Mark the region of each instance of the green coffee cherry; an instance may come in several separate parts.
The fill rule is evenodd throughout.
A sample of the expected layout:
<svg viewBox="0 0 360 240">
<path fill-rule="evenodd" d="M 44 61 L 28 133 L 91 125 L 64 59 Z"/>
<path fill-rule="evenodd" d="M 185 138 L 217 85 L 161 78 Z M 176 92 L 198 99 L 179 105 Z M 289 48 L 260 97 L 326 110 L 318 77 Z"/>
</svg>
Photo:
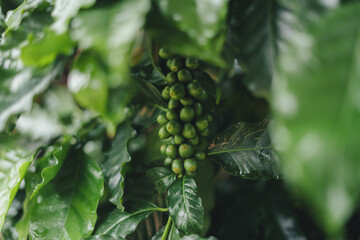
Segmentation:
<svg viewBox="0 0 360 240">
<path fill-rule="evenodd" d="M 166 116 L 168 120 L 177 120 L 178 118 L 178 113 L 177 115 L 176 111 L 172 110 L 167 112 L 166 111 Z"/>
<path fill-rule="evenodd" d="M 185 174 L 192 177 L 196 177 L 197 173 L 196 171 L 193 172 L 185 171 Z"/>
<path fill-rule="evenodd" d="M 168 157 L 164 159 L 164 164 L 163 162 L 164 166 L 166 166 L 167 167 L 172 165 L 173 159 L 172 159 Z"/>
<path fill-rule="evenodd" d="M 193 138 L 187 139 L 187 142 L 190 144 L 195 146 L 199 144 L 200 143 L 200 139 L 197 133 L 196 136 Z"/>
<path fill-rule="evenodd" d="M 182 126 L 181 126 L 180 122 L 179 122 L 176 120 L 170 120 L 166 125 L 166 130 L 172 135 L 174 135 L 180 133 L 181 131 Z"/>
<path fill-rule="evenodd" d="M 179 155 L 184 158 L 187 158 L 192 156 L 194 152 L 194 149 L 192 145 L 185 143 L 183 144 L 181 144 L 178 151 L 179 151 Z"/>
<path fill-rule="evenodd" d="M 188 158 L 184 160 L 184 167 L 186 171 L 191 172 L 195 172 L 197 169 L 197 163 L 196 159 L 192 158 Z"/>
<path fill-rule="evenodd" d="M 204 152 L 200 152 L 198 150 L 195 154 L 195 157 L 196 159 L 201 161 L 206 159 L 206 154 Z"/>
<path fill-rule="evenodd" d="M 161 145 L 160 150 L 163 155 L 167 154 L 166 153 L 166 149 L 167 145 L 166 144 L 162 144 L 164 145 Z"/>
<path fill-rule="evenodd" d="M 192 76 L 190 71 L 186 69 L 183 69 L 179 71 L 178 70 L 177 77 L 178 78 L 180 82 L 185 83 L 190 82 L 192 80 Z"/>
<path fill-rule="evenodd" d="M 189 106 L 193 104 L 193 99 L 190 97 L 185 97 L 181 99 L 180 100 L 181 104 L 185 106 Z"/>
<path fill-rule="evenodd" d="M 176 72 L 180 70 L 183 66 L 183 64 L 181 60 L 182 59 L 177 58 L 168 59 L 170 60 L 169 67 L 168 65 L 169 69 L 173 72 Z"/>
<path fill-rule="evenodd" d="M 187 58 L 185 62 L 186 67 L 192 70 L 195 70 L 198 66 L 198 60 L 193 58 Z"/>
<path fill-rule="evenodd" d="M 176 108 L 180 106 L 180 102 L 179 101 L 174 99 L 170 99 L 168 103 L 168 108 L 171 110 Z"/>
<path fill-rule="evenodd" d="M 203 137 L 209 136 L 210 133 L 208 128 L 200 132 L 201 136 L 205 136 Z"/>
<path fill-rule="evenodd" d="M 188 106 L 186 106 L 182 108 L 180 112 L 180 120 L 184 122 L 189 122 L 193 120 L 195 115 L 195 111 L 192 107 Z"/>
<path fill-rule="evenodd" d="M 207 130 L 208 125 L 208 121 L 206 119 L 202 118 L 198 120 L 197 120 L 195 124 L 195 125 L 198 130 L 199 131 L 201 132 L 205 130 L 206 128 Z"/>
<path fill-rule="evenodd" d="M 159 136 L 161 139 L 165 139 L 169 137 L 170 137 L 170 133 L 166 130 L 166 126 L 164 124 L 161 128 L 160 126 L 159 133 L 158 131 Z"/>
<path fill-rule="evenodd" d="M 177 149 L 176 145 L 171 145 L 173 144 L 169 145 L 166 148 L 166 156 L 172 158 L 173 158 L 177 157 L 178 153 L 178 149 Z"/>
<path fill-rule="evenodd" d="M 195 102 L 193 106 L 195 110 L 195 115 L 196 117 L 200 117 L 201 116 L 203 112 L 203 108 L 201 103 L 197 102 Z"/>
<path fill-rule="evenodd" d="M 173 84 L 170 88 L 169 93 L 171 98 L 177 100 L 179 100 L 183 98 L 186 94 L 186 90 L 184 86 L 185 85 L 183 85 L 179 83 L 177 83 Z"/>
<path fill-rule="evenodd" d="M 206 101 L 208 98 L 208 94 L 207 93 L 203 88 L 202 91 L 201 95 L 196 98 L 201 101 Z"/>
<path fill-rule="evenodd" d="M 157 122 L 161 125 L 166 124 L 164 123 L 168 122 L 168 120 L 165 113 L 160 113 L 157 117 Z"/>
<path fill-rule="evenodd" d="M 199 82 L 195 80 L 193 81 L 188 84 L 187 83 L 187 88 L 188 92 L 191 96 L 196 98 L 200 96 L 202 94 L 203 90 Z M 171 94 L 170 95 L 171 97 Z"/>
<path fill-rule="evenodd" d="M 169 100 L 170 98 L 169 92 L 167 92 L 164 88 L 161 92 L 161 95 L 164 100 Z"/>
<path fill-rule="evenodd" d="M 207 114 L 206 117 L 208 121 L 208 122 L 212 122 L 213 120 L 212 116 L 209 114 Z"/>
<path fill-rule="evenodd" d="M 196 130 L 194 126 L 190 123 L 185 123 L 183 127 L 182 132 L 183 136 L 188 139 L 193 138 L 194 138 L 196 134 Z"/>
<path fill-rule="evenodd" d="M 177 134 L 173 137 L 174 143 L 175 144 L 179 145 L 185 142 L 185 138 L 180 134 Z"/>
<path fill-rule="evenodd" d="M 183 164 L 182 160 L 178 159 L 174 159 L 176 160 L 173 160 L 172 165 L 172 171 L 176 174 L 180 174 L 183 170 Z"/>
<path fill-rule="evenodd" d="M 159 52 L 159 56 L 164 59 L 167 59 L 171 57 L 173 55 L 167 50 L 169 49 L 164 48 L 160 48 Z"/>
<path fill-rule="evenodd" d="M 169 72 L 166 76 L 166 80 L 169 84 L 173 84 L 173 83 L 177 82 L 178 78 L 177 80 L 177 74 L 173 72 Z"/>
</svg>

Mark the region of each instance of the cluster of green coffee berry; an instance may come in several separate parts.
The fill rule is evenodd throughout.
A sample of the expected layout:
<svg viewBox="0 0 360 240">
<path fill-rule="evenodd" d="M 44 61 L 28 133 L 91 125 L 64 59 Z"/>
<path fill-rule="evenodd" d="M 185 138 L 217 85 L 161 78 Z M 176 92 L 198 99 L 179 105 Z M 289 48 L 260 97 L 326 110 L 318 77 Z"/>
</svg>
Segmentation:
<svg viewBox="0 0 360 240">
<path fill-rule="evenodd" d="M 205 160 L 206 154 L 201 151 L 197 151 L 197 147 L 200 145 L 201 137 L 208 136 L 209 132 L 208 125 L 212 118 L 209 114 L 204 114 L 203 105 L 199 102 L 205 100 L 209 97 L 206 92 L 202 87 L 198 81 L 193 79 L 192 70 L 198 69 L 198 60 L 192 58 L 184 59 L 177 57 L 173 57 L 167 50 L 162 48 L 159 52 L 159 56 L 166 61 L 169 71 L 166 75 L 166 79 L 168 83 L 161 92 L 162 98 L 168 101 L 168 107 L 167 111 L 159 114 L 156 121 L 162 126 L 159 130 L 159 137 L 163 139 L 171 137 L 171 144 L 161 146 L 161 151 L 166 157 L 164 161 L 164 165 L 171 168 L 174 173 L 181 175 L 185 172 L 188 175 L 194 176 L 196 173 L 198 160 Z"/>
</svg>

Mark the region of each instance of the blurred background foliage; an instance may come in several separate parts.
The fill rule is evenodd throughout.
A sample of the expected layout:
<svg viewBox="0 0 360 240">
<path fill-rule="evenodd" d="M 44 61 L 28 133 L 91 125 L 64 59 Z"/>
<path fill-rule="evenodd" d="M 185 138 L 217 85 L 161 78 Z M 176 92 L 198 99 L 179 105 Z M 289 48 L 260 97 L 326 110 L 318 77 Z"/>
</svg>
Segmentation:
<svg viewBox="0 0 360 240">
<path fill-rule="evenodd" d="M 164 103 L 158 90 L 164 85 L 164 73 L 157 67 L 159 63 L 158 48 L 164 47 L 181 56 L 195 56 L 199 58 L 201 67 L 209 75 L 197 75 L 212 100 L 207 106 L 213 113 L 210 141 L 204 144 L 204 149 L 217 139 L 261 131 L 256 141 L 237 139 L 232 146 L 224 146 L 220 149 L 209 149 L 209 157 L 215 160 L 203 162 L 195 179 L 205 208 L 203 236 L 214 236 L 220 239 L 358 239 L 360 235 L 359 193 L 360 177 L 359 144 L 360 40 L 360 5 L 358 1 L 316 0 L 285 1 L 281 0 L 220 0 L 216 1 L 136 0 L 0 0 L 0 211 L 1 239 L 50 239 L 60 232 L 68 231 L 73 239 L 86 238 L 96 231 L 116 207 L 121 209 L 132 200 L 149 200 L 161 207 L 165 206 L 165 198 L 155 192 L 154 186 L 145 175 L 145 171 L 162 163 L 159 147 L 166 142 L 158 137 L 156 117 Z M 68 209 L 74 201 L 79 201 L 80 208 L 90 205 L 93 214 L 80 213 L 84 218 L 77 230 L 69 228 L 73 221 L 66 218 L 65 226 L 58 222 L 61 217 L 51 214 L 44 216 L 42 210 L 48 206 L 39 200 L 52 195 L 52 207 Z M 167 221 L 161 213 L 155 213 L 138 225 L 137 230 L 128 235 L 128 239 L 150 239 Z M 262 152 L 237 150 L 259 145 L 273 147 L 272 152 Z M 82 175 L 88 182 L 77 181 L 69 183 L 66 179 L 70 175 Z M 47 232 L 41 226 L 53 222 L 53 231 Z M 92 193 L 85 202 L 77 191 Z M 230 154 L 215 154 L 231 149 L 235 150 Z M 241 132 L 237 132 L 238 126 L 245 126 Z M 78 194 L 69 196 L 68 189 Z"/>
</svg>

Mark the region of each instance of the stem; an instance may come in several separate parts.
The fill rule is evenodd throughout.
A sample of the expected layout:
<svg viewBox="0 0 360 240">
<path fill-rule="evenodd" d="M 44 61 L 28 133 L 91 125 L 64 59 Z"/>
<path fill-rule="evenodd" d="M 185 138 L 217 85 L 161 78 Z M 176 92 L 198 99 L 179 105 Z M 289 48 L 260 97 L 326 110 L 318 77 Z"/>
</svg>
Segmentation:
<svg viewBox="0 0 360 240">
<path fill-rule="evenodd" d="M 166 226 L 165 230 L 161 238 L 161 240 L 166 240 L 167 237 L 171 226 L 171 217 L 169 216 Z"/>
<path fill-rule="evenodd" d="M 154 210 L 156 211 L 163 212 L 168 212 L 168 208 L 155 208 Z"/>
<path fill-rule="evenodd" d="M 158 105 L 159 104 L 154 104 L 154 106 L 166 112 L 170 111 L 169 110 L 165 108 Z"/>
</svg>

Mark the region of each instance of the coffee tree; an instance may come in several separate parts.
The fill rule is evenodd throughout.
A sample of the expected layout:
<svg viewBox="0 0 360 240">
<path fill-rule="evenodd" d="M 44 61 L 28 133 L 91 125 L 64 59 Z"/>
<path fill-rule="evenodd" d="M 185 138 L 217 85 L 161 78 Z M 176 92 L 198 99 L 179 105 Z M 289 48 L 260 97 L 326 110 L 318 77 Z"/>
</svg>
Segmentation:
<svg viewBox="0 0 360 240">
<path fill-rule="evenodd" d="M 287 240 L 298 239 L 358 239 L 360 218 L 358 206 L 360 177 L 359 145 L 360 141 L 359 114 L 360 79 L 359 64 L 359 24 L 360 4 L 355 1 L 210 0 L 206 1 L 146 0 L 0 0 L 0 239 L 137 239 L 168 240 L 237 239 Z"/>
</svg>

